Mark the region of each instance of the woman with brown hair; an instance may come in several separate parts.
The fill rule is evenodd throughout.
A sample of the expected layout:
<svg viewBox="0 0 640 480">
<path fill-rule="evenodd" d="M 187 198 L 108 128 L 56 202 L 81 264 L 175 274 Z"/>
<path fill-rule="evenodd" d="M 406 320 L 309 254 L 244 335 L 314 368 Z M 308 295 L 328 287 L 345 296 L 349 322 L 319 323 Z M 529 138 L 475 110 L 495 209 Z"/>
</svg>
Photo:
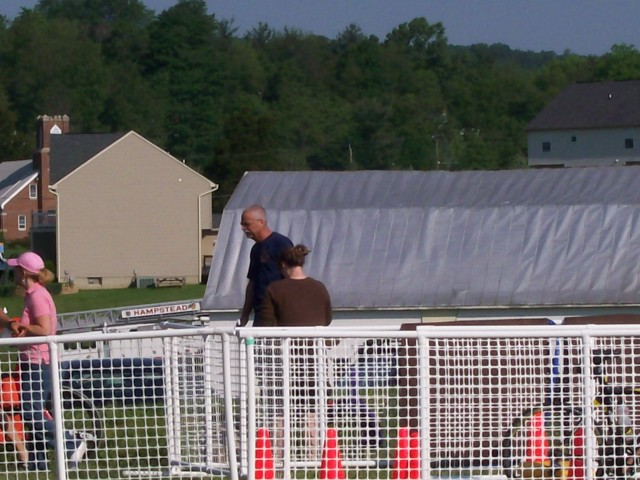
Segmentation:
<svg viewBox="0 0 640 480">
<path fill-rule="evenodd" d="M 299 244 L 283 251 L 279 258 L 279 266 L 285 278 L 271 283 L 267 288 L 260 315 L 262 326 L 287 327 L 299 327 L 328 326 L 332 320 L 332 307 L 329 294 L 324 284 L 306 275 L 303 269 L 306 257 L 311 251 L 304 245 Z M 293 338 L 290 343 L 290 382 L 291 401 L 298 415 L 293 416 L 294 421 L 306 424 L 304 433 L 307 449 L 307 457 L 311 460 L 316 459 L 319 450 L 317 413 L 315 408 L 316 402 L 316 359 L 318 355 L 316 342 L 311 339 Z M 278 432 L 275 444 L 281 452 L 282 432 Z M 278 423 L 282 425 L 282 419 Z"/>
<path fill-rule="evenodd" d="M 285 278 L 271 283 L 267 288 L 260 315 L 262 322 L 261 326 L 328 326 L 332 320 L 332 308 L 329 293 L 323 283 L 306 275 L 303 269 L 306 257 L 311 251 L 304 245 L 300 244 L 283 251 L 279 258 L 280 268 Z"/>
</svg>

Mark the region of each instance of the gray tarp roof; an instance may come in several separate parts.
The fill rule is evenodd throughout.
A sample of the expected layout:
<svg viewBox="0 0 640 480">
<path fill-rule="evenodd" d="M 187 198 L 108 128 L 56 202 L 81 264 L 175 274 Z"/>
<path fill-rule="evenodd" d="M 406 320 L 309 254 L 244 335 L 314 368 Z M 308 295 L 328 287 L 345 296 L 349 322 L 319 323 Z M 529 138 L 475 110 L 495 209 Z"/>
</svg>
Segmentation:
<svg viewBox="0 0 640 480">
<path fill-rule="evenodd" d="M 19 160 L 17 161 L 6 161 L 0 163 L 0 209 L 4 209 L 7 203 L 12 199 L 30 183 L 37 178 L 38 172 L 33 169 L 33 160 Z"/>
<path fill-rule="evenodd" d="M 254 172 L 245 174 L 224 210 L 203 305 L 204 310 L 240 309 L 243 301 L 249 252 L 253 242 L 245 238 L 239 226 L 242 209 L 256 202 L 267 208 L 270 227 L 313 249 L 307 260 L 306 272 L 326 283 L 335 308 L 412 308 L 640 304 L 640 166 L 455 172 L 371 171 L 343 172 Z"/>
</svg>

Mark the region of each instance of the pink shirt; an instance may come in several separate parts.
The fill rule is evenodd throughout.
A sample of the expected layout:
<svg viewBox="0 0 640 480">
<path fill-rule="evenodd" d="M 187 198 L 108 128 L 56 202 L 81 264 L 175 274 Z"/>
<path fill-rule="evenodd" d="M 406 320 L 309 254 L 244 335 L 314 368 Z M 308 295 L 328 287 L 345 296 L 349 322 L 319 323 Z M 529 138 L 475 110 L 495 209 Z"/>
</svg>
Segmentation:
<svg viewBox="0 0 640 480">
<path fill-rule="evenodd" d="M 51 295 L 45 287 L 38 283 L 35 283 L 27 290 L 24 301 L 24 308 L 20 322 L 24 325 L 30 325 L 35 324 L 35 318 L 47 315 L 50 317 L 51 327 L 50 335 L 56 334 L 57 328 L 57 323 L 56 308 Z M 50 357 L 48 343 L 27 345 L 21 348 L 20 357 L 21 361 L 50 364 Z"/>
</svg>

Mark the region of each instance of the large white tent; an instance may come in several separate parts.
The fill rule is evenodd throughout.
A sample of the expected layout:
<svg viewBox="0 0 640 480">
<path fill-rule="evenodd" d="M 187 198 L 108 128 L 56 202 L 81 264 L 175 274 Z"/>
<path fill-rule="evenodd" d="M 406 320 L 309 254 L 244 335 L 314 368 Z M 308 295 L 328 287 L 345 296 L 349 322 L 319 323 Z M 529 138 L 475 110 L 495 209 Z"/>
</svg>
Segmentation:
<svg viewBox="0 0 640 480">
<path fill-rule="evenodd" d="M 464 318 L 541 317 L 640 312 L 640 166 L 558 169 L 446 172 L 438 171 L 252 172 L 245 174 L 225 208 L 202 309 L 215 313 L 235 316 L 243 303 L 250 249 L 254 242 L 245 238 L 239 225 L 242 210 L 253 203 L 262 204 L 267 210 L 270 227 L 290 237 L 294 243 L 304 243 L 312 249 L 307 266 L 308 274 L 323 281 L 330 291 L 337 318 Z"/>
</svg>

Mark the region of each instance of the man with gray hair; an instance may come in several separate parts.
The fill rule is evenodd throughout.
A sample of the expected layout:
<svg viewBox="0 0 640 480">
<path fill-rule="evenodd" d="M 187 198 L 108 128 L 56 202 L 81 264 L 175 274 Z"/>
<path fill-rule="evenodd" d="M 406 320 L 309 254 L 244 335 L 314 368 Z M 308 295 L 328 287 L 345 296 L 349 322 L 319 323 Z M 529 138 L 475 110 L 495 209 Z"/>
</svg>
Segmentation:
<svg viewBox="0 0 640 480">
<path fill-rule="evenodd" d="M 268 225 L 266 211 L 261 205 L 253 205 L 248 207 L 243 211 L 240 224 L 245 236 L 255 242 L 250 253 L 250 264 L 247 276 L 248 282 L 245 295 L 245 299 L 240 316 L 240 326 L 245 326 L 248 322 L 250 313 L 253 309 L 254 315 L 253 326 L 261 326 L 259 314 L 267 286 L 272 282 L 284 278 L 278 264 L 278 259 L 282 251 L 293 246 L 291 240 L 280 233 L 272 231 Z"/>
</svg>

